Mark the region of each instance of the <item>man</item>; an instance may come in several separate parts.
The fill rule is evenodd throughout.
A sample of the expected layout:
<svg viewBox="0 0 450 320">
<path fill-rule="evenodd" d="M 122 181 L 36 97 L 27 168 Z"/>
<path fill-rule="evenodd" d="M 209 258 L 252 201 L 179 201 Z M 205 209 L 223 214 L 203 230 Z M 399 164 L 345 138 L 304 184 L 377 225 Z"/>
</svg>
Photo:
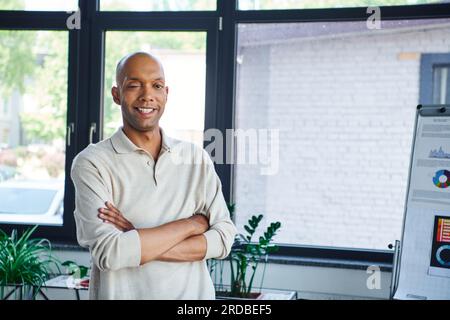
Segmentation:
<svg viewBox="0 0 450 320">
<path fill-rule="evenodd" d="M 236 232 L 222 194 L 221 185 L 209 155 L 204 150 L 189 143 L 169 138 L 159 126 L 159 121 L 164 111 L 169 91 L 165 83 L 164 71 L 160 62 L 150 54 L 139 52 L 125 56 L 117 65 L 116 78 L 117 86 L 112 88 L 112 95 L 115 103 L 121 106 L 123 125 L 113 136 L 96 144 L 91 144 L 74 159 L 71 176 L 75 186 L 76 202 L 75 217 L 78 241 L 81 246 L 89 248 L 93 263 L 91 272 L 90 299 L 214 299 L 216 294 L 206 264 L 206 259 L 214 258 L 223 259 L 229 254 Z"/>
</svg>

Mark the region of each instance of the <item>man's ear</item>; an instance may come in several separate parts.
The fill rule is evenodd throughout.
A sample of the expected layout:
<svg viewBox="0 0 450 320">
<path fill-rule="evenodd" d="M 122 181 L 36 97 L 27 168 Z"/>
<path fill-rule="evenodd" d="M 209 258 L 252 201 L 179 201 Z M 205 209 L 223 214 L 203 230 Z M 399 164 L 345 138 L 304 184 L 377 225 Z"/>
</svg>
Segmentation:
<svg viewBox="0 0 450 320">
<path fill-rule="evenodd" d="M 165 87 L 166 95 L 166 100 L 167 102 L 169 91 L 169 87 L 167 86 Z"/>
<path fill-rule="evenodd" d="M 113 86 L 111 90 L 111 93 L 114 101 L 117 105 L 121 105 L 120 94 L 119 88 L 115 86 Z"/>
</svg>

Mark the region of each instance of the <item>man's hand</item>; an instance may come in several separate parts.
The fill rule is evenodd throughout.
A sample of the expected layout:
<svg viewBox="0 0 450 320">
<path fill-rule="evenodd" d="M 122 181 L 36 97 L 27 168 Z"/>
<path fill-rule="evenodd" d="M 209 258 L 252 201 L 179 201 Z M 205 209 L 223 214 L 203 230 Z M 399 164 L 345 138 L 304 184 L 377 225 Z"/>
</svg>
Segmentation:
<svg viewBox="0 0 450 320">
<path fill-rule="evenodd" d="M 105 202 L 106 208 L 101 208 L 97 210 L 101 213 L 97 216 L 105 222 L 113 224 L 116 228 L 124 232 L 130 231 L 135 229 L 131 222 L 126 219 L 119 210 L 110 203 L 106 201 L 106 204 Z"/>
<path fill-rule="evenodd" d="M 104 221 L 104 222 L 113 224 L 116 228 L 124 232 L 136 229 L 135 228 L 132 223 L 125 218 L 119 209 L 118 209 L 109 202 L 105 202 L 106 207 L 98 209 L 99 213 L 98 217 Z M 205 233 L 209 228 L 209 223 L 208 218 L 204 215 L 200 214 L 196 214 L 186 219 L 194 225 L 195 229 L 195 235 L 199 235 Z"/>
<path fill-rule="evenodd" d="M 192 216 L 187 219 L 195 226 L 195 230 L 196 230 L 195 234 L 198 235 L 205 233 L 209 228 L 209 222 L 208 218 L 204 215 L 200 214 L 196 214 Z"/>
</svg>

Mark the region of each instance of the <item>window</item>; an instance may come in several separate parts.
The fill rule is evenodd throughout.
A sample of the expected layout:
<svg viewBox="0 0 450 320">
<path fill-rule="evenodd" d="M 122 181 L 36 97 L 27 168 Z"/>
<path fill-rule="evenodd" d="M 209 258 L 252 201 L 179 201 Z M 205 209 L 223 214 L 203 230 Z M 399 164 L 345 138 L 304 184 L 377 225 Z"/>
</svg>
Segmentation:
<svg viewBox="0 0 450 320">
<path fill-rule="evenodd" d="M 450 19 L 430 20 L 383 21 L 382 31 L 368 29 L 365 22 L 335 22 L 252 24 L 238 24 L 237 64 L 236 128 L 244 130 L 266 128 L 279 131 L 279 156 L 272 153 L 272 159 L 259 159 L 264 165 L 236 165 L 234 192 L 237 224 L 241 228 L 252 214 L 265 213 L 265 222 L 280 221 L 283 227 L 276 239 L 281 243 L 384 250 L 401 235 L 406 190 L 416 107 L 419 101 L 421 55 L 431 52 L 450 52 Z M 434 69 L 438 94 L 445 94 L 446 69 L 440 67 Z M 273 174 L 263 175 L 260 168 L 273 167 Z"/>
<path fill-rule="evenodd" d="M 446 53 L 430 53 L 422 55 L 421 64 L 421 83 L 420 98 L 421 104 L 450 104 L 450 47 Z"/>
<path fill-rule="evenodd" d="M 101 0 L 101 10 L 110 11 L 183 11 L 216 10 L 216 0 L 137 0 L 133 1 L 117 0 Z"/>
<path fill-rule="evenodd" d="M 166 74 L 172 94 L 161 124 L 170 135 L 199 144 L 203 144 L 203 129 L 215 126 L 214 112 L 217 97 L 218 19 L 210 11 L 215 10 L 217 1 L 148 1 L 142 10 L 160 11 L 154 19 L 155 12 L 137 12 L 139 1 L 109 1 L 111 10 L 125 10 L 124 5 L 131 11 L 126 14 L 97 11 L 103 0 L 80 0 L 71 2 L 39 1 L 40 7 L 36 7 L 38 1 L 12 0 L 0 4 L 0 91 L 9 111 L 8 117 L 0 109 L 0 198 L 5 200 L 0 202 L 0 228 L 9 234 L 15 228 L 20 232 L 35 224 L 40 225 L 35 235 L 58 241 L 76 243 L 74 212 L 74 189 L 67 170 L 71 168 L 73 158 L 90 143 L 95 143 L 114 132 L 121 123 L 120 107 L 113 104 L 110 98 L 116 64 L 123 55 L 138 50 L 150 50 L 165 62 Z M 79 5 L 81 16 L 73 16 L 71 12 L 49 12 L 74 9 Z M 76 19 L 81 18 L 74 31 L 69 24 L 69 18 Z M 191 12 L 164 13 L 165 10 L 178 11 L 197 11 L 194 18 Z"/>
<path fill-rule="evenodd" d="M 433 104 L 450 104 L 450 66 L 436 66 L 433 71 L 434 75 L 433 90 Z"/>
<path fill-rule="evenodd" d="M 162 123 L 174 137 L 202 143 L 203 130 L 214 128 L 225 134 L 227 129 L 251 130 L 247 138 L 256 138 L 262 147 L 243 151 L 257 151 L 257 164 L 216 164 L 226 201 L 236 202 L 236 222 L 240 231 L 250 215 L 262 213 L 265 217 L 264 223 L 281 220 L 282 228 L 276 239 L 286 251 L 297 255 L 310 247 L 317 258 L 330 256 L 322 250 L 355 259 L 372 259 L 377 254 L 387 262 L 393 255 L 384 249 L 400 235 L 410 155 L 415 107 L 418 103 L 449 102 L 450 4 L 446 1 L 418 0 L 328 1 L 248 0 L 79 0 L 65 1 L 5 0 L 0 2 L 0 91 L 3 101 L 0 112 L 0 195 L 9 201 L 0 201 L 0 228 L 8 232 L 15 228 L 22 230 L 41 219 L 40 235 L 55 240 L 76 243 L 75 224 L 73 220 L 74 190 L 67 173 L 75 156 L 89 144 L 109 136 L 121 123 L 120 107 L 111 102 L 110 89 L 114 82 L 114 68 L 119 58 L 133 50 L 151 50 L 164 61 L 170 90 L 169 101 Z M 381 12 L 381 30 L 368 30 L 365 6 L 390 6 Z M 81 16 L 81 30 L 68 30 L 67 18 L 79 7 Z M 279 133 L 279 159 L 267 157 L 271 149 Z M 28 208 L 22 198 L 38 199 L 36 207 Z M 243 154 L 236 144 L 236 160 Z M 285 12 L 278 9 L 299 9 Z M 52 215 L 60 220 L 46 219 Z"/>
<path fill-rule="evenodd" d="M 239 10 L 262 10 L 285 9 L 301 9 L 324 8 L 333 8 L 356 7 L 379 6 L 406 5 L 430 4 L 437 3 L 445 3 L 445 1 L 439 0 L 397 0 L 395 1 L 389 0 L 324 0 L 320 1 L 314 0 L 239 0 Z"/>
<path fill-rule="evenodd" d="M 63 221 L 61 206 L 63 201 L 65 169 L 66 116 L 67 108 L 68 33 L 64 31 L 30 31 L 0 30 L 0 88 L 2 97 L 5 97 L 6 105 L 10 105 L 11 114 L 0 114 L 0 132 L 5 132 L 0 149 L 0 198 L 2 199 L 0 207 L 0 221 L 11 223 L 29 223 L 61 225 Z M 60 201 L 50 208 L 51 200 Z"/>
</svg>

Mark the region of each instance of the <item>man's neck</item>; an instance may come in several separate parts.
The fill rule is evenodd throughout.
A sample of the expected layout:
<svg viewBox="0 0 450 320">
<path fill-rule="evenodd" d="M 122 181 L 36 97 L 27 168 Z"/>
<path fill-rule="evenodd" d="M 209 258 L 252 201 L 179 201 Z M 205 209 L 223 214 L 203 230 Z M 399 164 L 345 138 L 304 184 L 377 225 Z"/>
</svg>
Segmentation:
<svg viewBox="0 0 450 320">
<path fill-rule="evenodd" d="M 123 130 L 127 137 L 138 147 L 143 149 L 149 153 L 153 158 L 156 161 L 160 152 L 162 144 L 162 138 L 159 126 L 156 126 L 152 129 L 148 131 L 142 132 L 133 129 L 128 126 L 123 126 Z"/>
</svg>

